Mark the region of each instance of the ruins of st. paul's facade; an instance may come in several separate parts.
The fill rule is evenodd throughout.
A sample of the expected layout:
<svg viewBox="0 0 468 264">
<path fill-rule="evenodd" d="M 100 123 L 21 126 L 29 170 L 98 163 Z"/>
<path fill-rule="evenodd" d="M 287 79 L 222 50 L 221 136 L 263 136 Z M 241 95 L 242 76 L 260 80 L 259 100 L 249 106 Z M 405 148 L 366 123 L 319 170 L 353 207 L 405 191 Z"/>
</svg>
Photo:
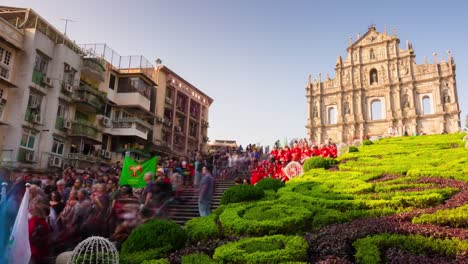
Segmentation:
<svg viewBox="0 0 468 264">
<path fill-rule="evenodd" d="M 355 139 L 362 139 L 375 136 L 453 133 L 460 130 L 460 113 L 456 85 L 455 64 L 449 50 L 447 60 L 438 61 L 437 54 L 433 53 L 433 63 L 429 64 L 425 58 L 423 64 L 416 64 L 414 51 L 411 44 L 407 41 L 405 50 L 399 47 L 400 40 L 396 36 L 395 29 L 392 36 L 385 33 L 379 33 L 374 26 L 370 26 L 368 32 L 354 42 L 350 38 L 350 45 L 347 49 L 347 56 L 345 60 L 338 56 L 335 67 L 335 78 L 326 77 L 324 81 L 319 73 L 318 80 L 312 80 L 309 74 L 306 92 L 308 108 L 307 130 L 309 139 L 318 144 L 330 138 L 336 142 L 350 143 Z"/>
</svg>

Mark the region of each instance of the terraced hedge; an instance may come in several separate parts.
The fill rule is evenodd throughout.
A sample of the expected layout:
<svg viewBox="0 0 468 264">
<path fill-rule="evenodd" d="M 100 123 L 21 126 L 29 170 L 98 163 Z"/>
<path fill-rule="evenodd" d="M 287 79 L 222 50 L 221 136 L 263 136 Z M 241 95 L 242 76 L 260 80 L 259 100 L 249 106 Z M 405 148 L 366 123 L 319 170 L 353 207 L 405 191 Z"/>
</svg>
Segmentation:
<svg viewBox="0 0 468 264">
<path fill-rule="evenodd" d="M 416 255 L 424 255 L 426 251 L 433 252 L 440 255 L 455 258 L 457 254 L 464 254 L 468 249 L 468 242 L 457 239 L 434 239 L 418 235 L 412 235 L 408 236 L 392 234 L 381 234 L 357 240 L 353 244 L 356 249 L 355 259 L 358 264 L 382 263 L 381 251 L 391 248 L 399 248 Z"/>
<path fill-rule="evenodd" d="M 247 264 L 254 263 L 258 264 L 263 263 L 282 263 L 294 261 L 306 261 L 307 242 L 302 237 L 294 236 L 274 235 L 276 236 L 270 236 L 254 238 L 249 238 L 243 239 L 237 242 L 229 243 L 217 248 L 213 256 L 213 259 L 222 263 L 245 263 Z"/>
<path fill-rule="evenodd" d="M 448 226 L 458 228 L 468 228 L 468 204 L 463 205 L 463 206 L 451 209 L 440 210 L 432 214 L 424 214 L 420 216 L 413 218 L 412 222 L 416 224 L 434 224 L 444 226 Z"/>
</svg>

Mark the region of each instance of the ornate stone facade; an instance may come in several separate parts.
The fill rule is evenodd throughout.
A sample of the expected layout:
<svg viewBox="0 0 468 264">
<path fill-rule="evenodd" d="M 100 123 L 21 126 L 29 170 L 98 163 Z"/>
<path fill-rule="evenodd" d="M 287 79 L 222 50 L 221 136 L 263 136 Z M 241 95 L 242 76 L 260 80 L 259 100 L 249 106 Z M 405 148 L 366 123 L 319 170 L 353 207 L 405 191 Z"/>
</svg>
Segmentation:
<svg viewBox="0 0 468 264">
<path fill-rule="evenodd" d="M 399 135 L 450 133 L 459 131 L 460 127 L 459 109 L 455 73 L 455 63 L 448 50 L 448 60 L 439 62 L 434 52 L 434 64 L 429 64 L 426 58 L 421 65 L 416 64 L 414 51 L 411 44 L 407 41 L 405 50 L 399 47 L 400 40 L 396 36 L 396 32 L 391 36 L 386 33 L 377 32 L 375 26 L 370 26 L 368 32 L 354 42 L 350 38 L 350 45 L 347 49 L 347 57 L 344 61 L 339 55 L 336 62 L 335 78 L 326 77 L 324 81 L 319 73 L 318 80 L 312 80 L 309 74 L 306 90 L 308 109 L 307 127 L 309 140 L 319 143 L 329 138 L 336 142 L 350 143 L 355 139 L 361 139 L 372 136 Z"/>
</svg>

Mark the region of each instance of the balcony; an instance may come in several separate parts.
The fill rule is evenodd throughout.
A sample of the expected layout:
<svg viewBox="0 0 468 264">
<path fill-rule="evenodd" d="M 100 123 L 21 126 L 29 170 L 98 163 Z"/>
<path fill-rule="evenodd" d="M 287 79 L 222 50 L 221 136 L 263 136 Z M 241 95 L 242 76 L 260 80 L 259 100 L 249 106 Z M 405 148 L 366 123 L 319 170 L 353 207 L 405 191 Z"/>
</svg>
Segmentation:
<svg viewBox="0 0 468 264">
<path fill-rule="evenodd" d="M 135 117 L 129 117 L 131 118 L 126 118 L 114 119 L 112 122 L 112 127 L 105 130 L 105 132 L 115 136 L 135 136 L 147 141 L 149 131 L 152 129 L 152 125 L 145 121 L 139 118 Z"/>
<path fill-rule="evenodd" d="M 6 99 L 0 98 L 0 125 L 3 125 L 7 123 L 4 123 L 4 122 L 6 118 L 4 118 L 4 114 L 6 107 Z"/>
<path fill-rule="evenodd" d="M 119 106 L 142 108 L 147 111 L 150 111 L 150 100 L 143 95 L 138 92 L 134 91 L 136 92 L 120 93 L 116 93 L 114 97 L 114 99 L 115 103 Z"/>
<path fill-rule="evenodd" d="M 100 130 L 93 124 L 87 121 L 81 120 L 74 120 L 76 121 L 72 121 L 72 128 L 70 133 L 70 137 L 71 136 L 85 137 L 98 142 L 102 142 L 102 134 Z"/>
<path fill-rule="evenodd" d="M 95 155 L 86 154 L 78 153 L 69 153 L 66 157 L 70 162 L 70 164 L 72 164 L 76 166 L 82 162 L 86 162 L 92 164 L 105 161 L 103 159 Z"/>
<path fill-rule="evenodd" d="M 98 90 L 87 85 L 82 82 L 79 87 L 76 88 L 73 94 L 73 100 L 77 103 L 77 107 L 87 112 L 99 112 L 104 106 L 106 99 L 106 93 Z"/>
<path fill-rule="evenodd" d="M 92 79 L 100 82 L 104 81 L 105 68 L 104 67 L 101 60 L 97 58 L 88 58 L 84 59 L 83 64 L 81 70 L 81 74 Z"/>
</svg>

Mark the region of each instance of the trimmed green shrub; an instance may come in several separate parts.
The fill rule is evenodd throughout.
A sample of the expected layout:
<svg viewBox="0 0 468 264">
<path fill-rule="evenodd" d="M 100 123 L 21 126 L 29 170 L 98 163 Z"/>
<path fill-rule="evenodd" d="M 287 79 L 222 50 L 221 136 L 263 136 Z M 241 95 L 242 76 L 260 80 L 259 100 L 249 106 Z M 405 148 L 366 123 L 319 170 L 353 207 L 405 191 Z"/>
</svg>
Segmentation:
<svg viewBox="0 0 468 264">
<path fill-rule="evenodd" d="M 243 202 L 259 200 L 264 197 L 264 191 L 261 189 L 251 185 L 238 185 L 231 187 L 224 192 L 221 199 L 221 204 L 224 205 L 232 203 L 236 203 Z"/>
<path fill-rule="evenodd" d="M 222 263 L 274 263 L 279 263 L 291 261 L 302 261 L 306 260 L 308 244 L 302 237 L 294 236 L 274 235 L 276 236 L 271 236 L 251 238 L 247 238 L 236 242 L 228 243 L 217 248 L 213 256 L 213 259 Z"/>
<path fill-rule="evenodd" d="M 459 240 L 455 238 L 437 239 L 430 238 L 419 235 L 407 235 L 409 236 L 393 234 L 381 234 L 356 240 L 353 244 L 356 250 L 355 259 L 356 263 L 362 263 L 366 264 L 371 263 L 382 263 L 382 259 L 380 253 L 380 249 L 384 250 L 390 248 L 400 248 L 417 255 L 424 254 L 427 250 L 432 251 L 438 254 L 453 257 L 468 250 L 468 242 Z"/>
<path fill-rule="evenodd" d="M 182 255 L 181 264 L 216 264 L 217 262 L 207 255 L 203 254 L 192 254 L 183 256 Z"/>
<path fill-rule="evenodd" d="M 424 214 L 417 217 L 413 218 L 412 222 L 415 224 L 424 224 L 428 223 L 433 224 L 453 227 L 458 228 L 468 228 L 468 204 L 459 207 L 451 209 L 440 210 L 432 214 Z"/>
<path fill-rule="evenodd" d="M 265 178 L 261 180 L 255 185 L 255 186 L 265 191 L 266 190 L 274 190 L 275 192 L 280 188 L 284 187 L 285 185 L 285 183 L 278 179 L 274 178 Z"/>
<path fill-rule="evenodd" d="M 270 235 L 282 233 L 285 234 L 294 234 L 307 229 L 310 224 L 310 221 L 312 217 L 312 212 L 305 208 L 283 204 L 279 204 L 275 201 L 266 201 L 253 204 L 241 205 L 225 209 L 219 218 L 226 235 L 242 235 L 246 234 L 251 235 Z"/>
<path fill-rule="evenodd" d="M 201 217 L 197 217 L 190 220 L 185 224 L 185 229 L 187 233 L 188 240 L 192 242 L 196 242 L 219 237 L 220 233 L 216 224 L 217 216 L 216 214 L 210 214 L 209 216 Z"/>
<path fill-rule="evenodd" d="M 170 264 L 169 260 L 168 259 L 162 258 L 163 259 L 151 260 L 146 260 L 140 264 Z"/>
<path fill-rule="evenodd" d="M 181 248 L 185 245 L 187 238 L 185 231 L 180 226 L 174 222 L 165 220 L 151 220 L 151 221 L 137 227 L 130 235 L 127 240 L 123 243 L 121 251 L 121 257 L 122 263 L 140 263 L 145 260 L 149 260 L 161 258 L 169 253 Z"/>
<path fill-rule="evenodd" d="M 303 169 L 304 173 L 314 168 L 322 168 L 327 169 L 330 167 L 330 163 L 329 159 L 324 158 L 320 156 L 315 156 L 317 157 L 312 157 L 308 159 L 304 162 Z"/>
<path fill-rule="evenodd" d="M 370 140 L 364 140 L 363 143 L 363 145 L 373 145 L 374 143 Z"/>
<path fill-rule="evenodd" d="M 359 149 L 358 148 L 354 146 L 350 146 L 349 149 L 349 151 L 350 153 L 355 152 L 359 152 Z"/>
</svg>

